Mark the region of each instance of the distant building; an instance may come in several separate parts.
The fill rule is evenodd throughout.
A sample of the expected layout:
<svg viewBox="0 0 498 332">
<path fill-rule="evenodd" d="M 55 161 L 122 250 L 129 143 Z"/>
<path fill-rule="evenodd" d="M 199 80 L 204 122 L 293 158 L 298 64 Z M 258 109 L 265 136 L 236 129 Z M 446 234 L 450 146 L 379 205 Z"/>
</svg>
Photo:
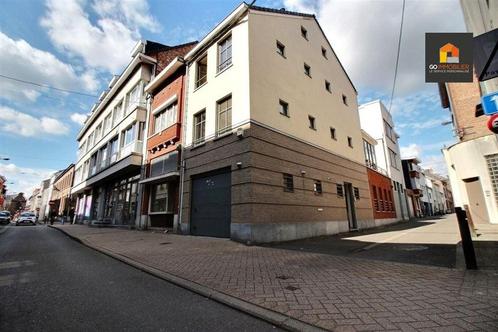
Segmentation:
<svg viewBox="0 0 498 332">
<path fill-rule="evenodd" d="M 410 217 L 405 190 L 406 186 L 401 163 L 399 141 L 398 143 L 399 136 L 395 130 L 395 125 L 392 116 L 380 100 L 376 100 L 359 106 L 359 111 L 361 128 L 378 142 L 375 148 L 377 158 L 377 162 L 376 166 L 387 171 L 387 175 L 392 181 L 394 200 L 394 208 L 396 212 L 396 218 L 399 220 L 408 220 Z"/>
<path fill-rule="evenodd" d="M 404 177 L 404 181 L 406 185 L 406 192 L 411 209 L 413 210 L 413 216 L 417 217 L 421 217 L 424 215 L 425 209 L 422 199 L 426 190 L 425 187 L 425 180 L 420 163 L 419 159 L 415 157 L 410 158 L 403 158 L 402 163 Z M 426 200 L 424 197 L 424 201 Z"/>
<path fill-rule="evenodd" d="M 6 179 L 4 176 L 0 175 L 0 210 L 4 210 L 5 208 L 5 195 L 7 191 L 5 185 L 7 180 Z"/>
<path fill-rule="evenodd" d="M 52 209 L 56 215 L 61 216 L 69 216 L 69 214 L 74 208 L 74 204 L 72 204 L 70 192 L 73 184 L 74 170 L 74 164 L 70 164 L 65 170 L 61 171 L 58 175 L 54 180 L 53 187 L 51 195 L 50 204 Z"/>
</svg>

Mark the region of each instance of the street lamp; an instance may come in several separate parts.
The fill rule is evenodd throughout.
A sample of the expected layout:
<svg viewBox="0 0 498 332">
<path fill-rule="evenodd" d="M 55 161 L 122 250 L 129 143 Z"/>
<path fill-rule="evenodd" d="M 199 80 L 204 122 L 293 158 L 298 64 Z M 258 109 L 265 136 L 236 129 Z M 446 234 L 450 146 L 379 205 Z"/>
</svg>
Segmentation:
<svg viewBox="0 0 498 332">
<path fill-rule="evenodd" d="M 7 161 L 11 159 L 8 157 L 0 157 L 0 161 L 1 160 Z"/>
</svg>

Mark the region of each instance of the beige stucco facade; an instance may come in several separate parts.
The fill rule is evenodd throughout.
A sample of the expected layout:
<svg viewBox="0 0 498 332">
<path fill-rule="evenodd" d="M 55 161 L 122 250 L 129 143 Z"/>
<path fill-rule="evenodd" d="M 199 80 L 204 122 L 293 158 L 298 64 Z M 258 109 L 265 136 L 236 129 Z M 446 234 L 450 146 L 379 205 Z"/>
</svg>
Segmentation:
<svg viewBox="0 0 498 332">
<path fill-rule="evenodd" d="M 202 202 L 193 203 L 195 197 L 208 197 L 210 190 L 225 201 L 212 202 L 221 211 L 227 203 L 228 211 L 221 215 L 229 220 L 228 236 L 239 241 L 272 242 L 344 232 L 350 229 L 373 227 L 374 222 L 363 152 L 356 91 L 313 16 L 259 9 L 242 4 L 190 52 L 186 56 L 188 81 L 186 95 L 183 165 L 183 181 L 180 222 L 182 231 L 186 233 L 214 236 L 226 236 L 227 231 L 218 234 L 199 230 L 210 217 L 214 227 L 218 227 L 218 217 Z M 227 96 L 231 96 L 231 121 L 229 131 L 217 134 L 217 103 Z M 222 70 L 218 70 L 221 54 L 220 47 L 231 36 L 231 64 Z M 207 82 L 197 85 L 199 64 L 207 53 Z M 205 110 L 204 127 L 193 128 L 202 118 L 196 115 Z M 214 191 L 217 186 L 229 186 L 228 194 Z M 204 130 L 201 140 L 193 135 Z M 282 108 L 282 102 L 287 105 L 287 115 Z"/>
</svg>

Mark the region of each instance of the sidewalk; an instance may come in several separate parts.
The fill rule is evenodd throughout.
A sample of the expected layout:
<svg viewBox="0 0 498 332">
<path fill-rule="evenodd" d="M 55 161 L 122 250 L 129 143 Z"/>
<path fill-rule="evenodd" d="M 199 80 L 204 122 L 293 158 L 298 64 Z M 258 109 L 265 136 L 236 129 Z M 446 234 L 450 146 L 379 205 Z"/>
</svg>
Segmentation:
<svg viewBox="0 0 498 332">
<path fill-rule="evenodd" d="M 184 280 L 208 289 L 229 301 L 244 301 L 325 329 L 343 331 L 399 330 L 407 331 L 430 330 L 460 331 L 467 330 L 498 331 L 498 271 L 470 271 L 368 260 L 253 246 L 246 246 L 229 240 L 117 229 L 95 228 L 78 225 L 53 225 L 57 228 L 88 245 L 138 267 L 149 267 L 149 272 L 171 276 L 170 280 Z"/>
</svg>

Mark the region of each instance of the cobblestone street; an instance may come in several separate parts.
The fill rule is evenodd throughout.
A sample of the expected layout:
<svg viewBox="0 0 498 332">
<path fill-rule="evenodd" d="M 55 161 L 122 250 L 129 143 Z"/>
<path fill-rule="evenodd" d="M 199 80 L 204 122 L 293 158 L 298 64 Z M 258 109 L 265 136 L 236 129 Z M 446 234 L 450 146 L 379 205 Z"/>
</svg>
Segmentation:
<svg viewBox="0 0 498 332">
<path fill-rule="evenodd" d="M 379 261 L 254 246 L 247 246 L 224 239 L 207 238 L 103 228 L 92 228 L 76 225 L 57 225 L 58 228 L 81 240 L 86 244 L 147 265 L 170 274 L 208 287 L 223 293 L 284 314 L 319 327 L 336 331 L 399 330 L 408 331 L 423 330 L 454 331 L 475 330 L 494 331 L 498 330 L 498 271 L 472 271 Z"/>
</svg>

